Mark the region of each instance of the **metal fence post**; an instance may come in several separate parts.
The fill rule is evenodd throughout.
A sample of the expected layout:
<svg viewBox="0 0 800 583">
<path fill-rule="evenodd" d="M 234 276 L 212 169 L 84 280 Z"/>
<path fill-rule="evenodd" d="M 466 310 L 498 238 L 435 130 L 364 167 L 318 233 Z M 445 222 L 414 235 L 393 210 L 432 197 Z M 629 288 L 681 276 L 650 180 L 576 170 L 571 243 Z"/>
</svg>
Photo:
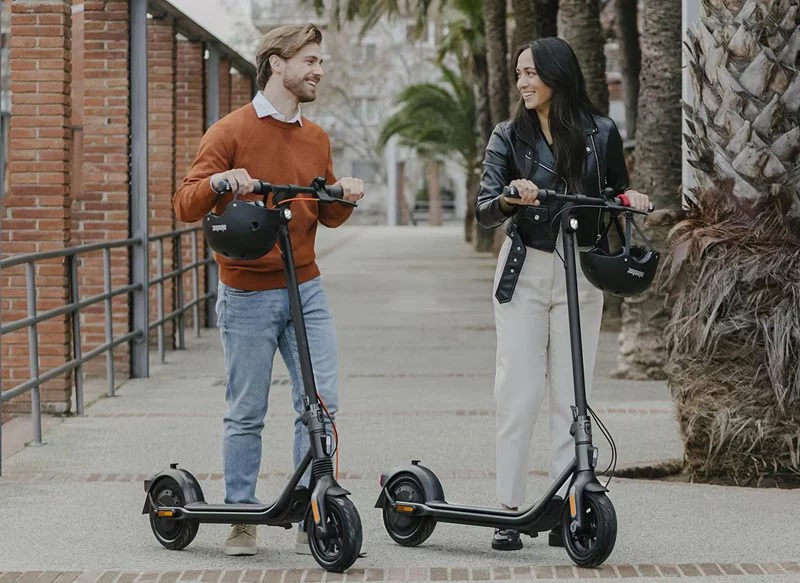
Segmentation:
<svg viewBox="0 0 800 583">
<path fill-rule="evenodd" d="M 40 375 L 39 369 L 38 336 L 37 325 L 34 321 L 28 328 L 28 343 L 30 377 L 39 381 Z M 32 445 L 42 445 L 40 387 L 38 383 L 31 390 L 31 404 L 34 435 Z M 37 314 L 35 278 L 35 266 L 32 261 L 26 264 L 26 280 L 28 317 L 35 319 Z"/>
<path fill-rule="evenodd" d="M 107 395 L 113 397 L 115 393 L 115 367 L 113 353 L 113 349 L 109 349 L 106 353 L 106 372 L 108 388 Z M 113 310 L 112 297 L 109 295 L 105 301 L 105 340 L 107 344 L 113 342 Z M 104 293 L 110 294 L 112 289 L 111 280 L 111 268 L 110 249 L 106 248 L 103 251 L 103 261 Z"/>
<path fill-rule="evenodd" d="M 149 377 L 149 297 L 148 182 L 148 83 L 147 60 L 147 22 L 148 0 L 130 0 L 129 8 L 130 22 L 130 103 L 131 159 L 130 224 L 131 236 L 140 239 L 140 243 L 131 249 L 131 265 L 132 283 L 141 286 L 132 293 L 132 328 L 141 331 L 141 335 L 131 341 L 131 377 Z"/>
<path fill-rule="evenodd" d="M 165 363 L 165 329 L 164 314 L 165 308 L 164 287 L 165 289 L 164 280 L 164 238 L 157 240 L 157 275 L 159 280 L 157 290 L 157 315 L 159 323 L 158 328 L 158 349 L 161 363 Z"/>
<path fill-rule="evenodd" d="M 76 412 L 79 416 L 84 414 L 84 397 L 83 384 L 82 365 L 80 361 L 82 357 L 81 340 L 80 313 L 77 309 L 71 315 L 72 326 L 73 354 L 74 359 L 79 361 L 74 370 L 75 396 Z M 68 262 L 68 266 L 70 293 L 70 303 L 79 303 L 78 257 L 72 254 L 66 258 Z"/>
<path fill-rule="evenodd" d="M 174 241 L 177 248 L 176 258 L 177 258 L 177 270 L 178 275 L 176 289 L 176 303 L 179 310 L 177 317 L 178 349 L 185 349 L 185 325 L 184 308 L 185 304 L 183 280 L 183 251 L 182 238 L 179 234 Z"/>
<path fill-rule="evenodd" d="M 192 273 L 193 295 L 194 304 L 193 307 L 193 323 L 196 337 L 200 338 L 200 325 L 199 318 L 200 312 L 199 299 L 200 295 L 199 288 L 199 275 L 198 252 L 198 231 L 192 231 L 192 260 L 193 268 Z"/>
</svg>

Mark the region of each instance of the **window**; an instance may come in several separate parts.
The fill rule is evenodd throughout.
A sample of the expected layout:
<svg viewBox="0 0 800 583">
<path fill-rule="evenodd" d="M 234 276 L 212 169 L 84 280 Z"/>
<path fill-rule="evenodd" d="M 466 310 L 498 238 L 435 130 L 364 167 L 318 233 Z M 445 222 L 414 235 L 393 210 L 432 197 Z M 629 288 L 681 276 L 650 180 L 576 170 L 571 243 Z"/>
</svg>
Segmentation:
<svg viewBox="0 0 800 583">
<path fill-rule="evenodd" d="M 378 122 L 378 102 L 377 98 L 371 97 L 362 97 L 357 100 L 356 106 L 357 110 L 356 115 L 365 123 L 370 124 L 374 124 Z"/>
</svg>

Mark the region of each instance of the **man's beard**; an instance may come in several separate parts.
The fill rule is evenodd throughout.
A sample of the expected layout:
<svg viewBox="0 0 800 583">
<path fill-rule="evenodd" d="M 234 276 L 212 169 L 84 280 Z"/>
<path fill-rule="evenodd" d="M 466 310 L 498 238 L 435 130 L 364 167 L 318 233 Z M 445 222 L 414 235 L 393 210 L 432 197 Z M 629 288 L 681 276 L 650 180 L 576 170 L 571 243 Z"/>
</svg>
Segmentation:
<svg viewBox="0 0 800 583">
<path fill-rule="evenodd" d="M 284 87 L 296 97 L 299 103 L 306 103 L 314 101 L 317 98 L 315 94 L 308 86 L 305 78 L 297 76 L 290 79 L 288 78 L 284 78 Z"/>
</svg>

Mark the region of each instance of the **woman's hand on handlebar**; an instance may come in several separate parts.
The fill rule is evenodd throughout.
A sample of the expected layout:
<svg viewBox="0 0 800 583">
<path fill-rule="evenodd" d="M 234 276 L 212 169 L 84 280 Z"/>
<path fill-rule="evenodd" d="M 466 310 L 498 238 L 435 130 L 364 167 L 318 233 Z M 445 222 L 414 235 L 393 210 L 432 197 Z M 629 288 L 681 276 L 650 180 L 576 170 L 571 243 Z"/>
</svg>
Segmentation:
<svg viewBox="0 0 800 583">
<path fill-rule="evenodd" d="M 509 186 L 513 187 L 519 196 L 515 197 L 504 196 L 504 201 L 511 205 L 531 205 L 536 206 L 540 205 L 540 201 L 537 198 L 539 189 L 532 181 L 525 179 L 516 179 L 511 182 Z"/>
<path fill-rule="evenodd" d="M 364 185 L 363 180 L 351 177 L 345 177 L 338 180 L 333 186 L 340 186 L 343 192 L 342 196 L 342 200 L 354 203 L 364 197 Z"/>
<path fill-rule="evenodd" d="M 627 189 L 623 195 L 627 201 L 626 206 L 639 211 L 647 212 L 651 210 L 651 203 L 648 196 L 633 189 Z"/>
<path fill-rule="evenodd" d="M 211 178 L 212 187 L 218 194 L 226 190 L 223 186 L 223 181 L 227 181 L 230 186 L 230 191 L 235 195 L 240 195 L 252 193 L 257 180 L 251 178 L 248 172 L 244 169 L 238 168 L 215 174 Z"/>
</svg>

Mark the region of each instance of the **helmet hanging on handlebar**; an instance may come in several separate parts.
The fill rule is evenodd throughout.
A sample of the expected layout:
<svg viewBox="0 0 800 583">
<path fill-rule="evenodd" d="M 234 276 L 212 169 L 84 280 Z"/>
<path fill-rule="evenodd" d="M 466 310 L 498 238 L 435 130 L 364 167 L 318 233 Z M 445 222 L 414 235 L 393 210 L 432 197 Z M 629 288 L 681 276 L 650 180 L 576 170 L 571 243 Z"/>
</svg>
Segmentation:
<svg viewBox="0 0 800 583">
<path fill-rule="evenodd" d="M 238 260 L 253 260 L 262 257 L 274 247 L 277 240 L 279 226 L 281 219 L 281 210 L 267 209 L 261 201 L 247 201 L 234 196 L 219 216 L 212 211 L 204 217 L 203 229 L 206 240 L 213 250 L 227 258 Z"/>
<path fill-rule="evenodd" d="M 623 244 L 622 248 L 612 253 L 596 245 L 592 250 L 580 252 L 580 263 L 587 280 L 597 288 L 615 295 L 625 297 L 639 295 L 648 289 L 655 278 L 659 260 L 659 254 L 652 246 L 636 224 L 631 213 L 625 213 L 626 226 L 624 234 L 615 216 L 611 216 L 610 221 L 597 241 L 604 240 L 613 222 Z M 645 242 L 645 246 L 631 245 L 631 225 L 635 228 Z"/>
</svg>

